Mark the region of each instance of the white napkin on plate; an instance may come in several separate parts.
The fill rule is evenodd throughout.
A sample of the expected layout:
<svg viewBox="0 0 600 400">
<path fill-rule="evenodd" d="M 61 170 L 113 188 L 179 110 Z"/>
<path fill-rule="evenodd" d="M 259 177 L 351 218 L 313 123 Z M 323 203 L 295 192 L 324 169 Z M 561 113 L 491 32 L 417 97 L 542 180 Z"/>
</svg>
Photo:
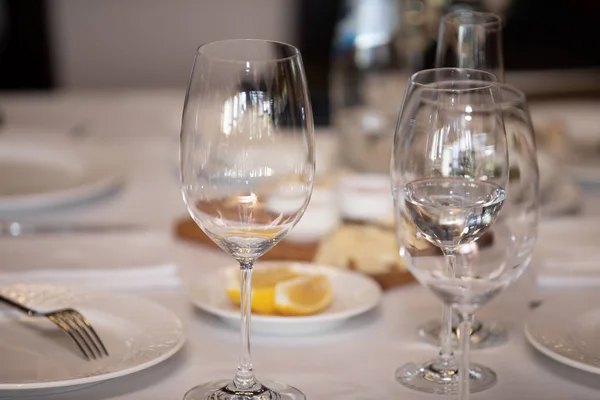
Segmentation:
<svg viewBox="0 0 600 400">
<path fill-rule="evenodd" d="M 539 227 L 539 237 L 536 250 L 542 261 L 538 267 L 537 274 L 537 285 L 542 288 L 580 288 L 600 286 L 600 219 L 584 219 L 580 217 L 542 222 Z"/>
<path fill-rule="evenodd" d="M 25 283 L 46 284 L 53 284 L 61 286 L 74 286 L 93 289 L 104 289 L 127 290 L 163 288 L 176 287 L 181 285 L 181 280 L 176 265 L 170 264 L 163 265 L 102 269 L 41 269 L 18 272 L 0 272 L 0 282 L 3 286 L 8 285 Z"/>
</svg>

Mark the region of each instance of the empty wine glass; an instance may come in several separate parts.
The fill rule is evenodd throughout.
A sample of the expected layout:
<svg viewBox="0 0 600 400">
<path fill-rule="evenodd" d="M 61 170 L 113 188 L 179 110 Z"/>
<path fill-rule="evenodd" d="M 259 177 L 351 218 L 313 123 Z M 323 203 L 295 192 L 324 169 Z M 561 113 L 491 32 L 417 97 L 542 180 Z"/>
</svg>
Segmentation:
<svg viewBox="0 0 600 400">
<path fill-rule="evenodd" d="M 250 354 L 251 277 L 254 262 L 283 238 L 294 226 L 304 213 L 312 192 L 315 166 L 313 118 L 301 56 L 295 47 L 282 43 L 260 40 L 228 40 L 202 45 L 197 52 L 186 96 L 181 135 L 181 181 L 183 197 L 191 216 L 203 231 L 223 250 L 239 261 L 241 272 L 241 343 L 239 364 L 233 379 L 205 383 L 190 390 L 184 400 L 227 399 L 305 399 L 304 395 L 292 386 L 275 382 L 258 382 L 254 375 Z"/>
<path fill-rule="evenodd" d="M 393 194 L 396 210 L 397 234 L 401 255 L 418 281 L 429 289 L 457 312 L 460 319 L 459 329 L 460 349 L 458 393 L 461 399 L 468 399 L 470 394 L 469 351 L 472 314 L 519 277 L 529 263 L 537 231 L 538 183 L 536 157 L 515 158 L 514 164 L 524 168 L 523 175 L 532 174 L 531 185 L 518 192 L 509 183 L 508 142 L 512 140 L 520 146 L 535 150 L 527 136 L 508 134 L 508 140 L 504 128 L 504 119 L 497 105 L 502 96 L 496 83 L 454 79 L 450 76 L 440 80 L 440 73 L 435 70 L 414 74 L 404 102 L 396 131 L 391 169 Z M 425 243 L 438 247 L 441 251 L 439 255 L 421 251 Z M 400 370 L 406 378 L 408 371 L 405 367 Z M 512 191 L 512 201 L 506 200 Z"/>
<path fill-rule="evenodd" d="M 454 67 L 471 68 L 492 73 L 501 83 L 504 78 L 504 70 L 502 40 L 502 22 L 500 17 L 491 13 L 476 12 L 467 10 L 461 10 L 445 14 L 441 20 L 436 51 L 436 67 Z M 456 334 L 458 326 L 458 321 L 450 310 L 446 309 L 442 313 L 442 320 L 428 321 L 418 328 L 419 336 L 433 344 L 445 343 L 456 347 L 458 340 Z M 505 342 L 507 338 L 507 331 L 502 325 L 494 322 L 484 322 L 474 319 L 470 336 L 472 347 L 477 348 L 489 347 Z M 487 381 L 492 382 L 496 379 L 490 376 L 489 379 L 481 379 L 480 382 Z M 453 383 L 450 379 L 445 379 L 441 384 Z"/>
</svg>

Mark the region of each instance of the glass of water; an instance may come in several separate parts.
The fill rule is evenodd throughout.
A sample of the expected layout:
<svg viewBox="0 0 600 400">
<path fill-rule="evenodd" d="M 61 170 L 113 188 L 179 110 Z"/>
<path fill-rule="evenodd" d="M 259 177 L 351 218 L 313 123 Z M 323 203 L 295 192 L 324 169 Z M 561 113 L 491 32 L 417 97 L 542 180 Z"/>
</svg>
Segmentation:
<svg viewBox="0 0 600 400">
<path fill-rule="evenodd" d="M 468 399 L 470 392 L 470 380 L 469 353 L 471 322 L 474 312 L 489 301 L 520 276 L 527 264 L 523 259 L 530 256 L 536 233 L 536 218 L 526 223 L 515 223 L 503 213 L 509 182 L 508 142 L 503 119 L 498 104 L 502 98 L 496 82 L 482 71 L 451 68 L 420 71 L 411 77 L 399 117 L 395 135 L 391 166 L 392 189 L 395 203 L 397 235 L 401 255 L 418 281 L 429 289 L 456 312 L 460 320 L 459 331 L 460 352 L 458 372 L 458 393 L 462 400 Z M 434 246 L 440 252 L 421 251 L 427 245 Z M 401 372 L 406 376 L 411 372 L 401 367 Z M 412 372 L 418 374 L 418 368 Z"/>
</svg>

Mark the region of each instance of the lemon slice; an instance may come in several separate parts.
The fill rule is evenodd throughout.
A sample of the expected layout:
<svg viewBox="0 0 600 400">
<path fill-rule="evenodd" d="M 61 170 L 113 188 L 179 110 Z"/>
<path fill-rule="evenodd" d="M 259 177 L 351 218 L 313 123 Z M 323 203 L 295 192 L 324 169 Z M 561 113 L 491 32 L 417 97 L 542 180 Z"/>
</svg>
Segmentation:
<svg viewBox="0 0 600 400">
<path fill-rule="evenodd" d="M 288 268 L 282 267 L 273 267 L 275 268 L 258 269 L 253 271 L 252 284 L 252 291 L 251 310 L 256 313 L 265 314 L 275 314 L 275 288 L 278 283 L 288 280 L 297 278 L 300 275 Z M 232 269 L 228 271 L 226 293 L 230 300 L 239 306 L 241 293 L 240 275 L 239 270 Z"/>
<path fill-rule="evenodd" d="M 330 305 L 333 299 L 333 291 L 329 279 L 323 275 L 308 275 L 289 280 L 283 281 L 277 284 L 275 288 L 274 308 L 277 314 L 285 316 L 306 316 L 315 314 L 324 310 Z"/>
</svg>

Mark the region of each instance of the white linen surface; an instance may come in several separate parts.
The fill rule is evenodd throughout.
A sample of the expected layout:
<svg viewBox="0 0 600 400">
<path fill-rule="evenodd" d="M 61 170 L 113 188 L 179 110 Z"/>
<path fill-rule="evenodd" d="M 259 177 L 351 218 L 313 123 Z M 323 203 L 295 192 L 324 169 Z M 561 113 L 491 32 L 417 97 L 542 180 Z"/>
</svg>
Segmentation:
<svg viewBox="0 0 600 400">
<path fill-rule="evenodd" d="M 0 253 L 5 261 L 0 272 L 0 284 L 5 285 L 20 283 L 48 283 L 99 289 L 153 289 L 178 287 L 181 283 L 178 268 L 173 259 L 173 253 L 168 246 L 171 239 L 165 234 L 149 232 L 136 233 L 41 236 L 30 236 L 14 238 L 3 238 L 0 242 Z"/>
<path fill-rule="evenodd" d="M 539 225 L 539 236 L 535 251 L 541 261 L 537 273 L 537 283 L 540 288 L 567 288 L 600 286 L 600 218 L 583 219 L 577 217 L 545 221 Z"/>
<path fill-rule="evenodd" d="M 162 93 L 123 96 L 122 92 L 93 97 L 93 107 L 82 107 L 86 94 L 36 98 L 1 98 L 8 124 L 30 122 L 32 101 L 47 112 L 29 125 L 47 124 L 50 118 L 56 128 L 71 127 L 74 122 L 92 121 L 88 130 L 92 136 L 76 140 L 92 140 L 102 152 L 125 154 L 130 164 L 130 174 L 123 190 L 109 197 L 85 204 L 25 216 L 33 220 L 82 222 L 109 221 L 138 224 L 157 231 L 135 234 L 112 233 L 104 235 L 48 236 L 0 239 L 1 274 L 17 274 L 29 270 L 43 270 L 49 275 L 53 271 L 107 270 L 108 275 L 119 269 L 134 269 L 150 275 L 149 268 L 169 270 L 168 266 L 176 265 L 183 283 L 200 278 L 203 272 L 235 261 L 217 250 L 174 242 L 171 233 L 173 221 L 185 213 L 172 154 L 177 147 L 169 135 L 162 136 L 159 131 L 167 131 L 173 108 L 181 108 L 182 100 L 170 108 Z M 403 388 L 394 379 L 394 369 L 407 362 L 423 362 L 436 356 L 437 348 L 418 340 L 417 325 L 440 316 L 441 302 L 418 284 L 385 292 L 380 308 L 351 321 L 344 327 L 326 334 L 282 338 L 271 336 L 253 335 L 253 360 L 258 379 L 277 379 L 299 387 L 311 399 L 432 399 L 437 397 Z M 137 293 L 169 308 L 182 318 L 188 339 L 186 346 L 174 357 L 145 371 L 73 392 L 40 396 L 46 399 L 79 400 L 83 398 L 94 400 L 181 399 L 187 390 L 204 381 L 231 377 L 235 369 L 239 344 L 239 332 L 228 328 L 216 318 L 194 310 L 181 287 L 166 287 L 162 290 L 151 286 Z M 498 385 L 472 398 L 562 400 L 566 399 L 593 400 L 600 398 L 600 384 L 596 377 L 550 361 L 527 346 L 522 331 L 524 322 L 531 311 L 528 304 L 535 290 L 524 276 L 479 313 L 481 320 L 500 322 L 509 329 L 509 342 L 499 347 L 473 351 L 473 360 L 493 368 L 498 376 Z M 598 242 L 600 221 L 578 216 L 568 223 L 570 231 L 559 235 L 561 227 L 542 223 L 538 254 L 545 262 L 537 271 L 542 278 L 552 272 L 550 260 L 560 266 L 573 268 L 575 258 L 595 259 L 576 250 L 576 244 L 590 250 Z M 587 198 L 584 211 L 599 215 L 598 195 Z M 164 122 L 156 125 L 153 112 Z M 125 115 L 150 116 L 128 119 Z"/>
</svg>

